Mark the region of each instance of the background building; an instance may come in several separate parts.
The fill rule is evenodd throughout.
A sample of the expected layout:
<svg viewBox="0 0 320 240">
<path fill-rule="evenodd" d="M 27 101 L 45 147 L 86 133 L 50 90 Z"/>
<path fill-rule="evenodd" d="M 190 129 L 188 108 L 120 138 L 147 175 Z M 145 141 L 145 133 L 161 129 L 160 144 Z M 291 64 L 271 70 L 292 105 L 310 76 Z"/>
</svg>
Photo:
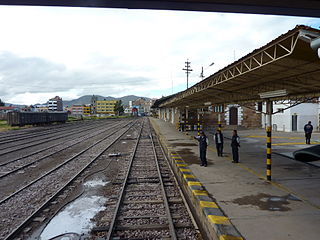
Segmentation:
<svg viewBox="0 0 320 240">
<path fill-rule="evenodd" d="M 98 97 L 94 95 L 92 95 L 91 100 L 91 114 L 95 114 L 98 112 L 96 110 Z"/>
<path fill-rule="evenodd" d="M 47 112 L 48 110 L 48 105 L 46 104 L 35 104 L 34 107 L 34 111 L 37 112 Z"/>
<path fill-rule="evenodd" d="M 62 98 L 61 98 L 58 96 L 55 97 L 51 99 L 49 99 L 48 104 L 48 110 L 51 111 L 63 111 L 63 105 Z"/>
<path fill-rule="evenodd" d="M 135 107 L 138 108 L 139 112 L 139 114 L 143 114 L 148 115 L 151 113 L 151 107 L 155 101 L 155 99 L 149 99 L 141 97 L 135 100 L 130 103 L 129 101 L 129 108 L 133 109 L 131 108 Z"/>
<path fill-rule="evenodd" d="M 84 104 L 83 110 L 83 114 L 88 116 L 91 115 L 92 109 L 92 105 L 90 104 L 86 104 L 85 106 Z"/>
<path fill-rule="evenodd" d="M 70 114 L 77 115 L 83 115 L 84 113 L 84 105 L 74 105 L 68 110 L 72 113 Z"/>
<path fill-rule="evenodd" d="M 320 112 L 319 103 L 315 102 L 316 103 L 302 103 L 289 109 L 283 110 L 288 107 L 288 104 L 273 104 L 273 112 L 279 111 L 279 113 L 272 115 L 272 126 L 273 130 L 278 131 L 283 131 L 288 132 L 297 131 L 304 132 L 304 125 L 311 121 L 315 131 L 316 130 L 319 129 L 319 123 L 320 119 L 319 116 Z M 265 126 L 266 122 L 265 116 L 262 119 L 262 125 Z M 263 108 L 265 112 L 265 104 Z"/>
<path fill-rule="evenodd" d="M 97 100 L 96 103 L 96 113 L 99 114 L 115 115 L 117 113 L 114 110 L 114 109 L 116 105 L 119 101 L 117 100 Z"/>
</svg>

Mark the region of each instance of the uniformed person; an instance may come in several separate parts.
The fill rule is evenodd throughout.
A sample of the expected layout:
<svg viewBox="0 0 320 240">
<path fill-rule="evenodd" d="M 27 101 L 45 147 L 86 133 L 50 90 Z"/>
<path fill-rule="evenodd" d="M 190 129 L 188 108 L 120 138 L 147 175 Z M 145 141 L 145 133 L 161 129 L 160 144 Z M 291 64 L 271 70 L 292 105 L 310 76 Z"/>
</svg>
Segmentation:
<svg viewBox="0 0 320 240">
<path fill-rule="evenodd" d="M 208 167 L 207 166 L 206 154 L 208 143 L 208 139 L 204 132 L 202 131 L 201 131 L 199 136 L 193 137 L 199 141 L 199 145 L 200 157 L 201 162 L 200 166 Z"/>
<path fill-rule="evenodd" d="M 309 121 L 308 124 L 307 123 L 304 127 L 306 142 L 306 144 L 310 144 L 311 136 L 313 130 L 313 126 L 311 125 L 311 121 Z"/>
<path fill-rule="evenodd" d="M 233 160 L 232 162 L 234 163 L 238 163 L 239 161 L 239 152 L 240 142 L 240 138 L 237 133 L 237 130 L 233 130 L 233 134 L 231 142 L 231 146 L 232 150 Z"/>
<path fill-rule="evenodd" d="M 221 156 L 222 158 L 223 154 L 223 135 L 221 131 L 222 130 L 217 130 L 214 136 L 215 141 L 216 145 L 216 149 L 217 149 L 218 156 Z"/>
</svg>

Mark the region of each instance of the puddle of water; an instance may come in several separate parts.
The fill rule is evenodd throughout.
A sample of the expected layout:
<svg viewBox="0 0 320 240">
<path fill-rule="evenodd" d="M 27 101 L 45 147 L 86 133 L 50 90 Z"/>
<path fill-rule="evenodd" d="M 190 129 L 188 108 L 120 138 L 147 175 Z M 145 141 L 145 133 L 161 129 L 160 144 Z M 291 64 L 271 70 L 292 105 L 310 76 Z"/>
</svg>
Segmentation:
<svg viewBox="0 0 320 240">
<path fill-rule="evenodd" d="M 260 141 L 257 139 L 247 138 L 243 138 L 243 141 L 246 143 L 251 144 L 252 143 L 256 143 Z"/>
<path fill-rule="evenodd" d="M 182 159 L 188 164 L 200 164 L 200 158 L 197 156 L 192 152 L 191 153 L 191 149 L 187 148 L 183 148 L 175 151 L 182 157 Z"/>
<path fill-rule="evenodd" d="M 198 144 L 192 143 L 171 143 L 170 146 L 174 147 L 189 146 L 198 146 Z"/>
<path fill-rule="evenodd" d="M 108 182 L 101 180 L 91 180 L 86 182 L 85 181 L 84 186 L 89 187 L 94 187 L 105 186 Z"/>
<path fill-rule="evenodd" d="M 287 211 L 291 210 L 288 206 L 285 206 L 290 204 L 291 203 L 287 200 L 293 200 L 298 201 L 300 200 L 296 198 L 291 195 L 279 196 L 272 196 L 268 194 L 260 193 L 261 194 L 247 196 L 233 200 L 233 203 L 235 203 L 239 205 L 250 205 L 259 207 L 260 210 L 275 211 Z"/>
<path fill-rule="evenodd" d="M 102 180 L 92 180 L 84 183 L 85 189 L 86 189 L 84 194 L 69 204 L 56 215 L 49 223 L 43 231 L 40 236 L 40 240 L 44 240 L 53 238 L 61 235 L 60 237 L 54 239 L 64 239 L 66 240 L 75 239 L 77 238 L 66 236 L 61 236 L 67 233 L 72 233 L 80 235 L 89 233 L 90 229 L 94 227 L 94 223 L 90 220 L 100 211 L 105 210 L 104 204 L 107 200 L 107 198 L 93 194 L 86 194 L 86 192 L 90 192 L 93 188 L 98 188 L 104 186 L 108 183 Z"/>
<path fill-rule="evenodd" d="M 47 226 L 42 233 L 40 237 L 41 240 L 49 239 L 62 234 L 67 233 L 87 234 L 94 225 L 95 224 L 89 220 L 92 218 L 100 211 L 104 210 L 103 204 L 105 203 L 107 199 L 103 197 L 95 196 L 91 196 L 89 197 L 81 197 L 77 199 L 62 210 L 58 215 L 53 218 Z"/>
<path fill-rule="evenodd" d="M 276 201 L 274 202 L 280 201 L 284 201 L 285 199 L 281 197 L 270 197 L 269 200 L 272 201 Z"/>
</svg>

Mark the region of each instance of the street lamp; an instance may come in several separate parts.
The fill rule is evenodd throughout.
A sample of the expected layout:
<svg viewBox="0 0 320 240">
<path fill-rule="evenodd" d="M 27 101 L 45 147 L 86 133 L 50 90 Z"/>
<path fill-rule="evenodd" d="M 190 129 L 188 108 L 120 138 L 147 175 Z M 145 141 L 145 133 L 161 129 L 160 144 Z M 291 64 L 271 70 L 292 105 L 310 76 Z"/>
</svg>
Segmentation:
<svg viewBox="0 0 320 240">
<path fill-rule="evenodd" d="M 204 71 L 203 66 L 200 74 L 200 78 L 203 80 L 205 76 L 204 75 Z M 205 68 L 205 70 L 214 65 L 214 63 L 213 61 L 210 65 Z"/>
</svg>

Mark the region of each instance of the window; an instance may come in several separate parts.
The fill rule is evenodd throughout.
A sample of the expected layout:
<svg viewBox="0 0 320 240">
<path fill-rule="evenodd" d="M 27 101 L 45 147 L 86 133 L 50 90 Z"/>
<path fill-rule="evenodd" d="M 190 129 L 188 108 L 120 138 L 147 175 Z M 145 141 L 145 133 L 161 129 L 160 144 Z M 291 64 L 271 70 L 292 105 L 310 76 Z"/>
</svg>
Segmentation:
<svg viewBox="0 0 320 240">
<path fill-rule="evenodd" d="M 263 106 L 262 102 L 258 102 L 257 105 L 257 111 L 262 112 L 262 106 Z"/>
</svg>

